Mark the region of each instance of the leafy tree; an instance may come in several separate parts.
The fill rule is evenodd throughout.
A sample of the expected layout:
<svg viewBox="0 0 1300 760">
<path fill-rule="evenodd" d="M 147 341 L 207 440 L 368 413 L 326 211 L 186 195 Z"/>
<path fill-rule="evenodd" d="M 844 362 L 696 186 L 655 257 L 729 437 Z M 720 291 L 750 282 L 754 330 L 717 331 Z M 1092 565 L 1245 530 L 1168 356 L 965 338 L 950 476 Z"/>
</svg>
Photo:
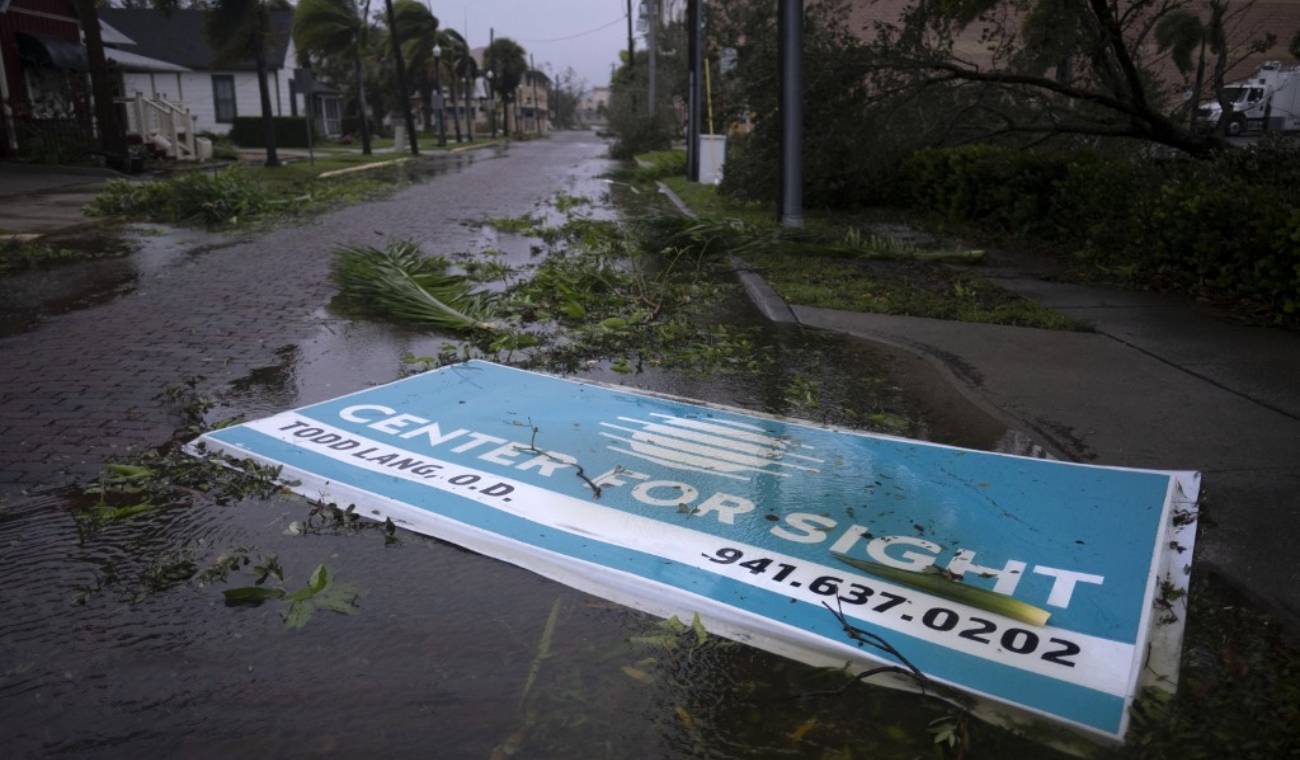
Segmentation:
<svg viewBox="0 0 1300 760">
<path fill-rule="evenodd" d="M 556 75 L 552 90 L 549 97 L 554 101 L 552 107 L 555 114 L 556 127 L 562 129 L 575 129 L 578 125 L 577 111 L 579 103 L 587 92 L 587 86 L 585 81 L 579 77 L 572 67 L 568 67 L 561 73 Z"/>
<path fill-rule="evenodd" d="M 1155 38 L 1160 52 L 1166 52 L 1185 79 L 1193 69 L 1193 54 L 1196 53 L 1195 72 L 1187 107 L 1188 125 L 1194 124 L 1196 110 L 1200 103 L 1204 87 L 1208 53 L 1213 56 L 1213 92 L 1220 105 L 1222 117 L 1217 126 L 1218 135 L 1225 135 L 1230 125 L 1232 109 L 1225 92 L 1225 74 L 1249 55 L 1272 47 L 1276 42 L 1275 35 L 1267 34 L 1249 40 L 1235 52 L 1229 41 L 1234 36 L 1233 31 L 1253 2 L 1239 3 L 1233 8 L 1228 0 L 1210 0 L 1207 5 L 1208 18 L 1202 19 L 1199 13 L 1189 8 L 1177 9 L 1162 17 L 1154 28 Z M 1239 56 L 1233 59 L 1234 52 Z"/>
<path fill-rule="evenodd" d="M 362 59 L 368 28 L 366 17 L 370 1 L 367 0 L 364 13 L 351 0 L 299 0 L 294 17 L 293 34 L 296 46 L 300 51 L 328 56 L 347 57 L 352 58 L 354 83 L 361 117 L 360 124 L 363 154 L 368 155 L 372 153 L 365 92 L 365 80 Z"/>
<path fill-rule="evenodd" d="M 510 135 L 509 120 L 509 107 L 514 101 L 516 91 L 528 69 L 525 50 L 515 41 L 506 37 L 498 37 L 484 52 L 484 65 L 492 74 L 491 85 L 502 101 L 505 114 L 505 134 Z"/>
<path fill-rule="evenodd" d="M 1211 20 L 1199 28 L 1184 17 L 1193 0 L 915 0 L 897 23 L 878 23 L 865 68 L 877 93 L 915 92 L 938 89 L 959 92 L 968 105 L 962 115 L 986 122 L 988 134 L 1052 135 L 1135 138 L 1176 148 L 1196 156 L 1206 156 L 1224 147 L 1222 136 L 1198 134 L 1167 108 L 1175 93 L 1159 75 L 1159 61 L 1152 56 L 1164 38 L 1164 50 L 1186 65 L 1202 41 L 1214 55 L 1215 83 L 1219 92 L 1235 51 L 1272 47 L 1270 36 L 1232 38 L 1227 21 L 1249 4 L 1226 0 L 1210 0 Z M 993 59 L 982 66 L 963 58 L 957 46 L 958 38 L 975 32 Z"/>
<path fill-rule="evenodd" d="M 288 10 L 289 6 L 285 0 L 214 0 L 208 8 L 204 26 L 204 35 L 216 54 L 217 64 L 246 60 L 249 56 L 253 58 L 257 75 L 266 149 L 266 166 L 272 167 L 280 165 L 274 139 L 273 115 L 267 78 L 267 52 L 272 32 L 270 17 L 271 10 Z"/>
</svg>

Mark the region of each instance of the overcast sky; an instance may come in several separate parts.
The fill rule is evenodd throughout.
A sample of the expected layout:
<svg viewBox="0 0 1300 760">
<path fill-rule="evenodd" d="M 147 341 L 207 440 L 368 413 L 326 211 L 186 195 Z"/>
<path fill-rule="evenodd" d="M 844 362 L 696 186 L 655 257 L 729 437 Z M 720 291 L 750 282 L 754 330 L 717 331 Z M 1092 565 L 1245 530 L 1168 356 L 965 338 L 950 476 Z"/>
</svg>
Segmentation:
<svg viewBox="0 0 1300 760">
<path fill-rule="evenodd" d="M 538 68 L 545 70 L 545 63 L 550 62 L 552 71 L 559 73 L 569 65 L 591 86 L 608 85 L 611 64 L 617 61 L 619 51 L 626 48 L 626 0 L 427 0 L 442 25 L 464 31 L 468 22 L 469 41 L 472 47 L 486 46 L 492 27 L 498 37 L 505 36 L 515 40 L 534 56 Z M 639 33 L 636 47 L 643 45 Z M 634 12 L 640 0 L 633 0 Z"/>
</svg>

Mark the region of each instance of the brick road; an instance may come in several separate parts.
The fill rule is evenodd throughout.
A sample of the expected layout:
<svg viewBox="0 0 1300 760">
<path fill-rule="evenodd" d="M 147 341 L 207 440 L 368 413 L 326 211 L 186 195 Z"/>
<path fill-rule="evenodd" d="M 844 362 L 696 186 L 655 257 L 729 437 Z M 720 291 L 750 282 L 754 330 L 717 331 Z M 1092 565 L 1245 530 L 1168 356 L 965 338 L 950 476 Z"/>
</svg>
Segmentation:
<svg viewBox="0 0 1300 760">
<path fill-rule="evenodd" d="M 335 292 L 327 274 L 334 245 L 406 238 L 427 242 L 429 249 L 444 252 L 463 250 L 478 233 L 463 221 L 528 212 L 534 204 L 603 169 L 605 145 L 587 133 L 557 134 L 550 140 L 515 144 L 502 154 L 492 149 L 438 158 L 448 171 L 385 199 L 337 210 L 306 222 L 271 230 L 214 250 L 185 252 L 136 276 L 134 291 L 115 300 L 50 318 L 28 332 L 0 339 L 0 497 L 13 497 L 29 489 L 92 478 L 103 463 L 129 449 L 156 446 L 168 440 L 178 421 L 159 393 L 197 374 L 205 377 L 201 390 L 214 393 L 252 370 L 281 362 L 276 349 L 308 339 L 327 317 L 320 311 Z"/>
</svg>

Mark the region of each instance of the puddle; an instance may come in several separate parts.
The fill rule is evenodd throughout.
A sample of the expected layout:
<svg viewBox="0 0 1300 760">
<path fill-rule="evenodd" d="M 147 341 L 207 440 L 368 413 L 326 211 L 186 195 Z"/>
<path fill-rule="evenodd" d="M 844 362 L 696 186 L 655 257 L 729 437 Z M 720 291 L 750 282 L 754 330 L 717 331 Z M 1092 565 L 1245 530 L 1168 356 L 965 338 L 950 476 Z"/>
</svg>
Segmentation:
<svg viewBox="0 0 1300 760">
<path fill-rule="evenodd" d="M 4 278 L 0 294 L 0 337 L 31 331 L 47 318 L 110 302 L 134 292 L 141 280 L 157 275 L 167 268 L 209 251 L 234 244 L 236 239 L 220 234 L 194 229 L 151 224 L 108 226 L 104 230 L 78 234 L 74 237 L 46 239 L 49 244 L 69 248 L 87 248 L 125 246 L 135 249 L 125 256 L 76 262 L 18 273 Z"/>
</svg>

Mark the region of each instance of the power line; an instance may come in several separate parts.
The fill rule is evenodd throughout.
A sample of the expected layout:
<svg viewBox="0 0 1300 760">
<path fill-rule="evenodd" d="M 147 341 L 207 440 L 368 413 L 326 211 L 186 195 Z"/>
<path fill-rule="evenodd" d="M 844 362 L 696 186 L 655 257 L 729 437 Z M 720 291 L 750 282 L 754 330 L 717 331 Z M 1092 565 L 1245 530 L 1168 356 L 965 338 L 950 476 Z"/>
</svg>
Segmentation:
<svg viewBox="0 0 1300 760">
<path fill-rule="evenodd" d="M 540 43 L 549 43 L 569 40 L 585 36 L 599 32 L 621 22 L 628 17 L 625 12 L 617 18 L 599 27 L 571 35 L 547 39 L 536 39 L 516 38 L 517 41 L 531 44 Z"/>
</svg>

